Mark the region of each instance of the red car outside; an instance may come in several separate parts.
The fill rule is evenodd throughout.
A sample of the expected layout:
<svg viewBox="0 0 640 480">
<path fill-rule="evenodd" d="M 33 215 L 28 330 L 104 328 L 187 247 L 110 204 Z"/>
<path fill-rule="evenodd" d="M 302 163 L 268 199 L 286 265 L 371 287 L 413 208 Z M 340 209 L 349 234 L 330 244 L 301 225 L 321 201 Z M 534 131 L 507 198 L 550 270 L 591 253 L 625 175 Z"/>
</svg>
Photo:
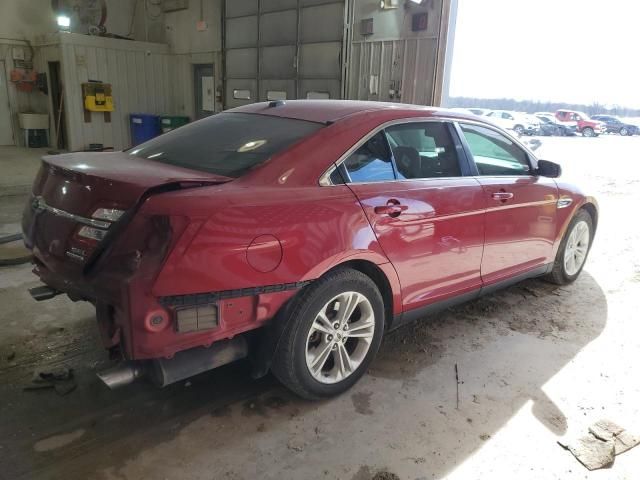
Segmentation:
<svg viewBox="0 0 640 480">
<path fill-rule="evenodd" d="M 606 132 L 606 123 L 591 119 L 586 113 L 576 111 L 564 110 L 558 110 L 555 115 L 558 120 L 569 124 L 576 125 L 577 131 L 586 137 L 594 137 Z"/>
<path fill-rule="evenodd" d="M 375 355 L 385 332 L 411 320 L 527 278 L 544 275 L 558 283 L 569 283 L 579 276 L 592 242 L 598 218 L 597 203 L 574 186 L 557 181 L 559 165 L 537 159 L 518 140 L 478 117 L 445 110 L 397 104 L 344 101 L 281 101 L 243 106 L 185 126 L 124 152 L 68 154 L 44 158 L 23 217 L 24 240 L 34 255 L 34 271 L 46 285 L 31 292 L 39 301 L 64 292 L 72 299 L 93 302 L 106 348 L 126 362 L 100 375 L 109 386 L 119 386 L 145 374 L 162 386 L 248 355 L 257 377 L 271 370 L 285 385 L 304 397 L 317 398 L 338 394 L 358 381 Z"/>
</svg>

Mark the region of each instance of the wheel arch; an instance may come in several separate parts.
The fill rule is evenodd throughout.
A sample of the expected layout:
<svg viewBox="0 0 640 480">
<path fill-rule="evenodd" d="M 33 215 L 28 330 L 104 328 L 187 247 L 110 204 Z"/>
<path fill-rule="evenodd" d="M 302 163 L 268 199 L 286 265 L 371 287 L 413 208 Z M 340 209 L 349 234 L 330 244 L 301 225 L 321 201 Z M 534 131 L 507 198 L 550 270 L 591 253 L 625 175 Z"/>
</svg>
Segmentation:
<svg viewBox="0 0 640 480">
<path fill-rule="evenodd" d="M 393 288 L 387 274 L 380 266 L 370 261 L 361 259 L 351 259 L 336 265 L 324 274 L 325 275 L 338 269 L 347 268 L 356 270 L 368 276 L 377 286 L 383 298 L 385 310 L 385 328 L 389 327 L 393 318 L 394 311 L 394 307 L 397 307 L 394 297 L 395 297 Z"/>
<path fill-rule="evenodd" d="M 597 229 L 598 221 L 598 209 L 593 201 L 588 200 L 579 208 L 586 211 L 591 216 L 593 223 L 594 230 L 594 234 Z"/>
<path fill-rule="evenodd" d="M 316 276 L 316 280 L 336 270 L 346 268 L 357 270 L 370 278 L 380 290 L 383 300 L 385 311 L 385 329 L 389 327 L 395 315 L 402 310 L 402 302 L 400 284 L 395 268 L 388 261 L 384 263 L 376 263 L 368 259 L 358 258 L 348 258 L 334 264 L 320 275 Z M 252 362 L 252 377 L 257 378 L 264 376 L 271 367 L 273 356 L 280 342 L 284 332 L 289 327 L 288 314 L 294 295 L 280 309 L 270 323 L 255 333 L 253 347 L 250 352 L 250 358 Z M 307 287 L 303 287 L 296 295 L 303 295 Z"/>
</svg>

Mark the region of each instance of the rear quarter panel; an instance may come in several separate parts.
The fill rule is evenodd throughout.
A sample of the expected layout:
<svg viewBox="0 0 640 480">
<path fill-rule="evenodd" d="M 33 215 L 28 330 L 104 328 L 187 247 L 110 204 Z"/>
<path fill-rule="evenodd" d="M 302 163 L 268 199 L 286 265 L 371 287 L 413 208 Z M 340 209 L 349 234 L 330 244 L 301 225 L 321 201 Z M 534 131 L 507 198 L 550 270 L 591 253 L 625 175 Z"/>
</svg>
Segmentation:
<svg viewBox="0 0 640 480">
<path fill-rule="evenodd" d="M 388 260 L 381 249 L 358 201 L 347 186 L 326 187 L 312 186 L 288 188 L 259 187 L 247 188 L 233 188 L 204 188 L 192 191 L 160 195 L 149 200 L 143 209 L 148 213 L 155 210 L 171 215 L 189 215 L 191 223 L 167 259 L 153 286 L 153 296 L 166 296 L 219 291 L 303 281 L 317 278 L 337 264 L 354 259 L 367 260 L 376 264 L 387 264 Z M 391 284 L 397 283 L 397 279 L 389 278 Z M 282 260 L 276 262 L 280 251 Z M 268 259 L 264 265 L 260 259 Z"/>
</svg>

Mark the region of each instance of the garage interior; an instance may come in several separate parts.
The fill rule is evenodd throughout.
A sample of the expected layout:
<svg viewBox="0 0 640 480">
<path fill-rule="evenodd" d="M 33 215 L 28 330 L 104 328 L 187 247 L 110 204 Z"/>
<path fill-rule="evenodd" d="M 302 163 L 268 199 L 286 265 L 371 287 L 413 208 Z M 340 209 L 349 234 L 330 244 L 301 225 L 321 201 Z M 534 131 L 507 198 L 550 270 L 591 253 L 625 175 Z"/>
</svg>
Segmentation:
<svg viewBox="0 0 640 480">
<path fill-rule="evenodd" d="M 246 363 L 232 364 L 160 390 L 142 383 L 123 390 L 108 391 L 95 376 L 109 361 L 101 347 L 92 306 L 60 296 L 42 305 L 33 301 L 27 290 L 39 284 L 28 263 L 0 268 L 0 478 L 137 479 L 148 478 L 249 479 L 471 479 L 492 478 L 633 479 L 640 470 L 640 448 L 616 459 L 613 468 L 589 472 L 556 442 L 582 433 L 603 416 L 640 435 L 640 389 L 633 368 L 640 346 L 637 312 L 640 295 L 640 227 L 628 217 L 629 206 L 640 202 L 640 166 L 627 160 L 638 152 L 640 137 L 546 139 L 536 154 L 562 164 L 566 178 L 577 179 L 599 198 L 602 218 L 588 264 L 577 282 L 562 289 L 540 280 L 527 281 L 391 333 L 368 373 L 349 393 L 327 401 L 307 403 L 287 391 L 270 376 L 252 381 Z M 0 237 L 20 232 L 20 217 L 43 155 L 58 152 L 123 150 L 138 142 L 134 118 L 186 118 L 192 121 L 235 107 L 261 101 L 304 99 L 354 99 L 441 106 L 446 104 L 458 4 L 455 0 L 25 0 L 3 3 L 0 24 Z M 25 389 L 36 371 L 58 368 L 72 369 L 75 388 L 66 394 Z M 87 84 L 112 99 L 114 109 L 87 109 Z M 72 19 L 66 27 L 60 16 Z"/>
</svg>

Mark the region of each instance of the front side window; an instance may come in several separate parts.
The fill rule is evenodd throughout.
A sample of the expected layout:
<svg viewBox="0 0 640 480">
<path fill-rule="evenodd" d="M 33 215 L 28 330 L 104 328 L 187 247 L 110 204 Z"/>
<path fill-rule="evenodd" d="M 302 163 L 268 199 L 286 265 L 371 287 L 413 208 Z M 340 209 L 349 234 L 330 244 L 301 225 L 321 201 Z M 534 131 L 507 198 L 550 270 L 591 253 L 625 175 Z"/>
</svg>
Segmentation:
<svg viewBox="0 0 640 480">
<path fill-rule="evenodd" d="M 321 129 L 324 125 L 320 123 L 274 116 L 240 113 L 221 113 L 174 130 L 135 147 L 127 151 L 129 155 L 190 169 L 212 173 L 229 177 L 239 177 L 252 168 L 263 163 L 273 155 L 285 150 L 297 142 Z"/>
<path fill-rule="evenodd" d="M 526 151 L 505 136 L 489 128 L 473 125 L 460 125 L 480 175 L 489 176 L 520 175 L 531 175 L 531 169 Z"/>
<path fill-rule="evenodd" d="M 453 177 L 462 176 L 456 148 L 451 137 L 447 124 L 440 122 L 415 122 L 390 126 L 385 130 L 394 156 L 398 173 L 398 178 L 403 179 L 433 178 L 444 177 Z"/>
<path fill-rule="evenodd" d="M 378 132 L 361 146 L 344 161 L 343 165 L 349 178 L 348 181 L 353 182 L 377 182 L 394 180 L 394 173 L 391 155 L 387 142 L 382 132 Z"/>
</svg>

